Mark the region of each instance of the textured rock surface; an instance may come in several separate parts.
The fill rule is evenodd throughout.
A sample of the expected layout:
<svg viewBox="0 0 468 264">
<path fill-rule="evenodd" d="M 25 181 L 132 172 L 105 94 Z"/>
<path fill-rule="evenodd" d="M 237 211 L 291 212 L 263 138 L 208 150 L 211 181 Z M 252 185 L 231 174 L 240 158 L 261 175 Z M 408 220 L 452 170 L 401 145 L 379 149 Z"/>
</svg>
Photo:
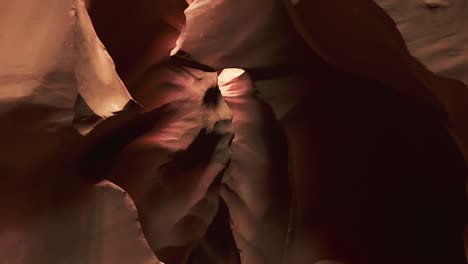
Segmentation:
<svg viewBox="0 0 468 264">
<path fill-rule="evenodd" d="M 74 115 L 73 110 L 78 92 L 96 115 L 105 118 L 111 116 L 116 112 L 121 111 L 131 98 L 114 69 L 114 64 L 94 32 L 90 19 L 82 1 L 78 0 L 59 1 L 49 0 L 47 4 L 26 0 L 20 1 L 7 1 L 2 3 L 1 28 L 2 39 L 0 43 L 2 62 L 0 66 L 2 91 L 1 96 L 1 112 L 13 111 L 21 107 L 21 103 L 25 102 L 49 109 L 49 131 L 63 124 L 70 123 Z M 44 122 L 40 118 L 38 122 Z M 31 43 L 35 44 L 32 49 Z"/>
<path fill-rule="evenodd" d="M 241 69 L 225 69 L 219 77 L 219 83 L 224 99 L 233 113 L 233 124 L 235 136 L 232 146 L 232 159 L 223 180 L 224 184 L 221 190 L 221 196 L 227 204 L 231 218 L 231 226 L 238 249 L 240 253 L 241 263 L 282 263 L 286 242 L 290 203 L 289 183 L 287 175 L 288 163 L 286 139 L 281 128 L 277 122 L 273 113 L 267 104 L 257 98 L 253 84 L 248 74 Z"/>
<path fill-rule="evenodd" d="M 468 25 L 468 1 L 464 0 L 414 0 L 410 1 L 392 0 L 375 0 L 393 19 L 402 34 L 411 53 L 433 72 L 441 75 L 459 80 L 468 85 L 468 76 L 467 72 L 468 64 L 468 32 L 465 30 Z"/>
<path fill-rule="evenodd" d="M 280 1 L 264 0 L 257 1 L 253 4 L 246 0 L 235 1 L 231 0 L 196 0 L 184 11 L 187 18 L 186 26 L 181 36 L 178 40 L 176 50 L 181 49 L 192 55 L 194 59 L 215 69 L 234 68 L 250 68 L 270 65 L 278 63 L 282 64 L 298 58 L 300 50 L 294 50 L 288 49 L 291 41 L 298 37 L 289 23 Z"/>
<path fill-rule="evenodd" d="M 293 189 L 297 197 L 296 222 L 296 238 L 293 245 L 298 250 L 296 256 L 310 256 L 305 259 L 293 259 L 292 263 L 309 263 L 311 259 L 343 259 L 358 263 L 391 261 L 406 255 L 409 263 L 426 260 L 435 262 L 448 261 L 461 262 L 460 248 L 463 193 L 463 177 L 466 173 L 460 158 L 443 126 L 442 108 L 446 109 L 449 115 L 450 129 L 457 137 L 461 146 L 466 142 L 464 96 L 466 89 L 461 83 L 436 76 L 416 61 L 407 50 L 403 39 L 389 16 L 372 1 L 326 2 L 302 1 L 295 7 L 309 37 L 308 44 L 328 63 L 344 71 L 324 67 L 313 57 L 308 56 L 308 65 L 296 64 L 297 68 L 309 68 L 295 76 L 273 76 L 272 80 L 254 80 L 261 97 L 265 98 L 285 127 L 288 135 L 291 158 Z M 293 57 L 285 57 L 283 52 L 301 50 L 296 41 L 285 43 L 277 36 L 291 36 L 286 23 L 268 20 L 282 16 L 274 1 L 263 1 L 253 9 L 247 8 L 248 3 L 240 1 L 219 1 L 219 7 L 240 11 L 253 24 L 254 32 L 241 30 L 237 27 L 248 20 L 216 13 L 214 6 L 208 6 L 207 0 L 194 3 L 187 11 L 188 30 L 192 25 L 192 34 L 186 32 L 179 43 L 179 48 L 193 54 L 195 58 L 214 67 L 245 67 L 247 71 L 255 73 L 258 66 L 301 62 Z M 424 231 L 423 222 L 431 219 L 428 204 L 457 208 L 449 212 L 443 207 L 432 207 L 442 227 Z M 273 57 L 265 60 L 258 56 L 244 56 L 252 47 L 264 50 L 275 50 Z M 274 35 L 263 34 L 254 30 L 276 23 L 281 25 Z M 385 191 L 381 186 L 394 187 L 401 197 L 392 200 L 392 194 Z M 419 213 L 411 212 L 411 204 L 420 198 L 422 202 Z M 215 20 L 219 29 L 230 28 L 229 32 L 218 32 L 210 26 Z M 438 252 L 430 258 L 423 251 L 431 247 Z M 295 98 L 284 107 L 284 98 L 289 98 L 291 89 Z M 406 164 L 407 153 L 414 153 L 412 162 Z M 393 242 L 400 245 L 392 252 L 387 252 Z M 197 33 L 208 36 L 215 35 L 201 42 Z M 371 175 L 379 175 L 380 184 L 373 181 Z M 259 16 L 253 16 L 254 10 L 266 11 Z M 415 199 L 409 193 L 417 193 L 422 197 Z M 263 40 L 260 47 L 256 46 L 258 38 Z M 224 47 L 219 50 L 200 47 Z M 353 72 L 361 76 L 350 76 L 346 72 Z M 406 204 L 396 211 L 397 204 Z M 288 77 L 296 80 L 293 86 Z M 236 46 L 222 45 L 236 42 Z M 418 153 L 425 148 L 428 153 Z M 414 241 L 413 249 L 408 241 Z M 399 219 L 406 214 L 407 220 Z M 419 121 L 411 124 L 410 119 Z M 237 54 L 234 61 L 231 54 Z M 438 188 L 442 183 L 446 188 Z"/>
<path fill-rule="evenodd" d="M 193 68 L 181 67 L 168 58 L 185 21 L 183 11 L 187 4 L 184 0 L 178 1 L 139 1 L 129 6 L 127 1 L 103 1 L 92 2 L 90 13 L 97 30 L 116 62 L 117 68 L 127 86 L 137 101 L 141 103 L 150 119 L 158 120 L 156 124 L 145 128 L 146 133 L 140 132 L 120 143 L 123 147 L 119 155 L 112 157 L 110 164 L 118 164 L 107 176 L 128 191 L 135 200 L 141 218 L 143 230 L 151 246 L 162 260 L 172 263 L 185 263 L 189 257 L 192 263 L 206 262 L 216 258 L 213 253 L 214 248 L 220 249 L 232 239 L 232 235 L 226 231 L 227 239 L 220 239 L 220 230 L 228 230 L 228 222 L 227 211 L 221 207 L 218 212 L 219 189 L 222 173 L 229 159 L 230 153 L 229 145 L 232 138 L 231 114 L 222 100 L 217 85 L 216 72 L 207 73 Z M 123 19 L 128 13 L 135 14 L 135 18 L 130 21 Z M 141 122 L 126 129 L 133 130 L 141 125 L 145 127 Z M 107 12 L 109 4 L 114 7 L 112 15 Z M 191 58 L 185 57 L 186 62 Z"/>
<path fill-rule="evenodd" d="M 463 67 L 465 55 L 461 51 L 466 33 L 459 26 L 464 24 L 466 14 L 462 11 L 467 4 L 463 1 L 453 1 L 455 8 L 450 11 L 441 6 L 436 10 L 427 8 L 423 1 L 376 1 L 388 7 L 388 12 L 394 15 L 399 27 L 395 27 L 395 22 L 374 1 L 364 0 L 351 2 L 341 3 L 342 8 L 336 11 L 333 2 L 321 3 L 313 3 L 309 1 L 303 1 L 296 5 L 297 10 L 321 10 L 313 15 L 306 11 L 301 11 L 294 17 L 304 20 L 301 22 L 307 24 L 308 43 L 325 59 L 336 66 L 372 77 L 390 85 L 395 89 L 431 104 L 437 105 L 437 99 L 448 114 L 450 128 L 466 155 L 468 151 L 467 125 L 468 113 L 465 106 L 468 101 L 467 89 L 462 82 L 436 76 L 411 56 L 413 55 L 425 63 L 433 63 L 430 67 L 438 73 L 457 72 Z M 433 41 L 424 45 L 425 41 L 433 40 L 440 37 L 441 31 L 440 24 L 446 24 L 453 35 L 440 41 Z M 454 60 L 453 53 L 432 53 L 436 46 L 444 51 L 455 49 L 459 51 L 458 59 Z M 347 45 L 341 45 L 336 36 L 347 40 Z M 327 19 L 331 13 L 341 18 L 338 20 Z M 402 22 L 398 22 L 404 14 L 412 17 Z M 463 81 L 465 77 L 458 74 L 458 78 Z M 446 16 L 447 12 L 452 12 L 452 16 Z M 406 48 L 405 39 L 411 51 Z M 404 39 L 397 29 L 401 29 Z M 335 34 L 327 34 L 331 29 Z M 450 45 L 445 44 L 451 39 Z M 451 71 L 443 68 L 450 67 Z"/>
<path fill-rule="evenodd" d="M 466 123 L 467 117 L 466 106 L 466 88 L 459 82 L 438 77 L 432 74 L 409 57 L 402 45 L 403 41 L 392 26 L 392 21 L 368 1 L 356 1 L 343 8 L 343 13 L 337 14 L 341 19 L 333 23 L 340 36 L 349 36 L 348 45 L 339 46 L 332 43 L 332 39 L 320 34 L 324 32 L 315 22 L 324 20 L 328 13 L 334 12 L 331 3 L 315 4 L 303 1 L 298 5 L 298 11 L 303 13 L 301 18 L 306 22 L 309 33 L 311 45 L 328 56 L 331 63 L 336 58 L 335 63 L 349 70 L 363 73 L 368 76 L 375 77 L 397 89 L 425 101 L 422 90 L 414 90 L 416 83 L 409 83 L 407 77 L 417 80 L 436 96 L 448 112 L 450 130 L 456 137 L 460 146 L 466 151 Z M 455 175 L 466 176 L 466 173 L 460 174 L 464 170 L 447 172 L 459 165 L 446 166 L 448 163 L 442 155 L 437 162 L 438 166 L 446 165 L 445 178 L 440 173 L 438 181 L 448 183 L 449 179 Z M 310 10 L 315 7 L 322 12 L 317 16 L 312 16 L 308 13 L 300 10 Z M 463 190 L 452 185 L 453 191 L 458 193 L 458 202 L 462 201 L 461 196 Z M 333 57 L 333 52 L 341 51 L 348 56 L 338 57 Z M 362 22 L 373 26 L 349 27 L 351 21 L 355 26 Z M 449 196 L 438 194 L 438 198 L 440 202 Z M 439 261 L 448 261 L 449 256 L 455 256 L 455 253 L 446 256 Z M 451 58 L 446 57 L 437 63 L 442 64 Z M 456 218 L 463 222 L 463 215 L 459 214 Z M 437 145 L 435 139 L 432 143 L 428 141 L 427 145 Z M 415 21 L 414 30 L 421 25 Z M 331 24 L 324 23 L 325 28 L 331 27 Z M 413 160 L 415 162 L 424 156 L 419 156 Z M 408 127 L 408 131 L 419 128 L 413 127 Z M 398 67 L 405 72 L 395 71 Z M 446 222 L 446 229 L 452 225 Z M 439 246 L 439 251 L 442 252 L 443 245 Z M 457 237 L 453 237 L 451 241 L 455 242 Z M 393 80 L 389 81 L 389 76 L 393 76 Z M 451 206 L 451 202 L 447 202 L 446 206 Z M 391 41 L 396 39 L 400 44 Z M 404 5 L 410 2 L 400 2 Z M 388 30 L 382 31 L 385 26 Z M 395 162 L 394 168 L 398 167 Z M 458 231 L 460 237 L 462 232 Z M 460 16 L 459 20 L 464 20 Z M 434 153 L 439 151 L 434 149 Z M 416 252 L 416 247 L 412 250 Z M 409 113 L 413 111 L 409 109 Z M 462 184 L 460 180 L 458 184 Z"/>
<path fill-rule="evenodd" d="M 409 1 L 387 0 L 375 0 L 392 18 L 403 36 L 411 54 L 423 63 L 430 70 L 442 76 L 459 80 L 468 86 L 468 30 L 468 0 L 419 0 Z M 468 162 L 468 143 L 466 139 L 468 132 L 467 126 L 468 122 L 468 92 L 467 87 L 453 81 L 445 80 L 452 85 L 442 86 L 439 95 L 452 114 L 452 120 L 459 125 L 454 126 L 460 144 L 463 148 L 465 158 Z M 465 242 L 466 252 L 468 260 L 468 242 Z M 465 240 L 468 240 L 468 228 L 465 232 Z"/>
<path fill-rule="evenodd" d="M 141 233 L 135 208 L 130 198 L 120 188 L 106 182 L 94 186 L 80 180 L 78 163 L 82 150 L 89 142 L 75 130 L 74 125 L 83 133 L 89 132 L 100 119 L 113 116 L 115 112 L 121 111 L 131 98 L 114 69 L 113 63 L 94 31 L 82 1 L 49 0 L 45 1 L 8 1 L 1 2 L 0 19 L 0 118 L 2 125 L 0 136 L 0 173 L 2 183 L 0 189 L 0 263 L 9 263 L 160 263 L 151 250 Z M 77 119 L 85 114 L 92 119 Z"/>
<path fill-rule="evenodd" d="M 97 121 L 110 116 L 124 108 L 131 98 L 115 72 L 113 62 L 102 46 L 93 30 L 86 12 L 81 1 L 60 1 L 52 0 L 45 2 L 23 0 L 21 1 L 3 1 L 0 13 L 0 56 L 2 60 L 0 64 L 0 121 L 4 126 L 0 133 L 0 144 L 2 148 L 0 155 L 0 168 L 5 179 L 1 188 L 7 191 L 14 191 L 28 184 L 32 185 L 43 180 L 47 181 L 47 175 L 42 179 L 33 175 L 42 169 L 50 167 L 50 171 L 71 159 L 80 143 L 80 138 L 71 125 L 80 124 L 81 132 L 88 132 Z M 73 120 L 81 113 L 75 106 L 79 95 L 81 95 L 89 112 L 94 115 L 93 122 L 86 120 Z M 63 145 L 68 145 L 69 149 L 64 151 Z"/>
<path fill-rule="evenodd" d="M 372 94 L 383 100 L 377 105 L 365 98 L 373 92 L 367 87 L 391 88 L 437 106 L 427 90 L 432 91 L 448 111 L 451 130 L 468 153 L 467 90 L 461 83 L 438 77 L 411 59 L 390 20 L 380 20 L 383 13 L 368 1 L 345 2 L 339 11 L 332 1 L 314 4 L 309 18 L 315 26 L 313 48 L 329 62 L 380 80 L 386 85 L 333 72 L 349 82 L 323 80 L 314 69 L 323 66 L 305 51 L 282 9 L 280 1 L 262 0 L 253 5 L 251 1 L 196 0 L 186 12 L 188 25 L 177 47 L 189 52 L 196 60 L 218 69 L 229 67 L 243 67 L 252 74 L 254 85 L 245 74 L 231 82 L 221 83 L 226 101 L 235 116 L 231 127 L 231 116 L 216 86 L 216 73 L 201 71 L 166 60 L 183 22 L 180 15 L 185 1 L 140 1 L 130 7 L 123 2 L 95 1 L 91 11 L 117 63 L 117 68 L 144 110 L 140 117 L 128 116 L 129 122 L 122 125 L 115 118 L 90 135 L 96 154 L 89 156 L 95 178 L 107 177 L 126 189 L 135 200 L 149 246 L 140 232 L 133 205 L 123 191 L 106 182 L 93 187 L 82 184 L 74 173 L 79 146 L 84 141 L 72 128 L 72 124 L 88 133 L 96 121 L 93 114 L 105 118 L 120 110 L 131 99 L 114 71 L 112 62 L 94 33 L 81 1 L 50 1 L 50 5 L 10 0 L 2 4 L 0 33 L 0 55 L 6 59 L 0 66 L 0 120 L 9 127 L 0 133 L 2 148 L 1 163 L 3 206 L 0 234 L 0 263 L 54 263 L 59 260 L 71 263 L 158 263 L 149 247 L 169 263 L 215 263 L 228 257 L 213 258 L 214 243 L 223 244 L 226 238 L 217 237 L 218 223 L 226 224 L 229 216 L 242 263 L 274 263 L 282 261 L 288 188 L 285 173 L 286 154 L 281 130 L 274 116 L 281 121 L 287 132 L 293 180 L 297 198 L 299 234 L 293 244 L 307 259 L 290 263 L 308 263 L 315 258 L 332 259 L 335 255 L 359 258 L 377 256 L 398 241 L 399 250 L 410 244 L 419 231 L 421 236 L 445 237 L 437 227 L 429 233 L 422 225 L 414 227 L 398 217 L 399 225 L 391 225 L 383 218 L 405 213 L 407 219 L 429 219 L 440 222 L 457 219 L 458 213 L 444 207 L 443 202 L 456 205 L 459 199 L 455 181 L 435 184 L 442 171 L 457 174 L 459 163 L 420 172 L 424 164 L 438 164 L 454 152 L 451 144 L 432 144 L 447 139 L 440 127 L 435 127 L 408 102 L 391 94 Z M 379 4 L 394 18 L 411 52 L 432 70 L 466 82 L 466 1 L 406 1 L 378 0 Z M 360 188 L 367 189 L 347 178 L 359 178 L 363 182 L 371 182 L 376 174 L 400 197 L 387 200 L 381 197 L 395 197 L 382 190 L 365 199 L 368 192 L 354 192 Z M 260 77 L 258 67 L 295 64 L 295 73 L 279 72 L 280 76 Z M 422 195 L 419 215 L 415 215 L 411 202 L 415 201 L 408 191 L 439 193 L 442 200 Z M 14 22 L 30 13 L 41 22 L 31 36 L 31 21 Z M 351 210 L 369 213 L 365 206 L 381 213 L 382 217 L 358 218 Z M 232 147 L 232 161 L 221 186 L 221 177 L 231 154 L 229 146 L 234 131 L 237 135 Z M 366 158 L 383 167 L 359 167 Z M 364 142 L 393 142 L 376 149 Z M 80 114 L 87 114 L 92 122 L 76 123 Z M 269 107 L 252 94 L 253 84 Z M 330 173 L 329 179 L 309 177 L 315 173 Z M 393 130 L 390 138 L 374 126 Z M 229 211 L 219 204 L 220 189 Z M 134 16 L 133 24 L 122 18 L 128 12 Z M 397 143 L 406 141 L 415 148 L 407 149 Z M 341 35 L 347 44 L 327 37 Z M 388 204 L 387 211 L 379 209 L 378 202 Z M 376 243 L 375 235 L 391 238 Z M 392 215 L 394 204 L 405 205 Z M 386 59 L 378 60 L 383 50 L 388 52 Z M 319 243 L 301 234 L 313 234 Z M 360 237 L 360 248 L 355 247 L 355 237 Z M 350 93 L 342 87 L 352 87 L 357 93 Z M 361 253 L 363 247 L 379 249 Z M 38 171 L 48 171 L 47 175 L 36 176 Z M 116 9 L 108 15 L 109 3 Z M 410 236 L 397 237 L 406 230 Z M 402 109 L 394 109 L 395 104 L 402 104 Z M 314 115 L 304 116 L 312 108 Z M 348 219 L 336 224 L 334 219 Z M 354 221 L 353 229 L 345 225 Z M 378 153 L 366 156 L 365 151 Z M 32 51 L 30 42 L 37 43 Z M 440 131 L 437 136 L 428 131 Z M 384 115 L 390 122 L 382 122 Z"/>
<path fill-rule="evenodd" d="M 48 188 L 36 190 L 9 196 L 2 195 L 1 217 L 0 224 L 0 263 L 23 264 L 52 263 L 100 264 L 115 263 L 121 264 L 138 263 L 160 264 L 148 245 L 141 231 L 135 206 L 129 196 L 120 188 L 108 182 L 102 182 L 94 186 L 86 185 L 81 185 L 77 182 L 68 182 L 63 184 L 50 183 Z"/>
<path fill-rule="evenodd" d="M 143 231 L 151 246 L 161 260 L 170 263 L 185 263 L 193 249 L 204 236 L 218 209 L 219 189 L 224 170 L 230 158 L 231 151 L 229 146 L 233 136 L 231 122 L 232 114 L 222 99 L 217 83 L 217 72 L 205 72 L 192 68 L 180 66 L 170 60 L 155 67 L 142 78 L 134 91 L 135 95 L 149 113 L 162 109 L 161 119 L 157 123 L 149 124 L 148 130 L 144 133 L 137 134 L 135 138 L 126 142 L 116 156 L 111 156 L 101 176 L 110 179 L 129 192 L 136 204 L 141 220 Z M 101 149 L 107 149 L 108 144 L 115 145 L 115 142 L 103 144 Z M 96 159 L 103 159 L 103 155 L 95 155 Z"/>
<path fill-rule="evenodd" d="M 95 1 L 91 1 L 89 13 L 98 34 L 114 60 L 116 64 L 117 71 L 124 81 L 131 93 L 134 88 L 134 84 L 149 67 L 158 63 L 169 56 L 184 25 L 185 19 L 183 11 L 187 6 L 186 0 L 139 0 L 130 4 L 125 0 L 99 0 Z M 112 12 L 109 12 L 109 6 L 112 6 Z"/>
</svg>

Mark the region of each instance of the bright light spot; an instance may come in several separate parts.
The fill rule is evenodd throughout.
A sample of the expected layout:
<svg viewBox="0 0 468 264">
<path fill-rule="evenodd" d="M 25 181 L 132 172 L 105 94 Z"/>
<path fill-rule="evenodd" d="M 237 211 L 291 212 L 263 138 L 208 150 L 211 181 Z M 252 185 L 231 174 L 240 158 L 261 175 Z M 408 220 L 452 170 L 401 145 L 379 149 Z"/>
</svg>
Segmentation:
<svg viewBox="0 0 468 264">
<path fill-rule="evenodd" d="M 229 68 L 222 71 L 218 78 L 218 85 L 223 96 L 226 97 L 234 97 L 246 94 L 253 90 L 253 85 L 251 80 L 249 76 L 243 69 L 235 68 Z"/>
<path fill-rule="evenodd" d="M 219 76 L 218 77 L 218 81 L 219 85 L 223 85 L 229 83 L 240 76 L 246 72 L 242 69 L 234 68 L 229 68 L 224 70 L 223 70 Z"/>
</svg>

